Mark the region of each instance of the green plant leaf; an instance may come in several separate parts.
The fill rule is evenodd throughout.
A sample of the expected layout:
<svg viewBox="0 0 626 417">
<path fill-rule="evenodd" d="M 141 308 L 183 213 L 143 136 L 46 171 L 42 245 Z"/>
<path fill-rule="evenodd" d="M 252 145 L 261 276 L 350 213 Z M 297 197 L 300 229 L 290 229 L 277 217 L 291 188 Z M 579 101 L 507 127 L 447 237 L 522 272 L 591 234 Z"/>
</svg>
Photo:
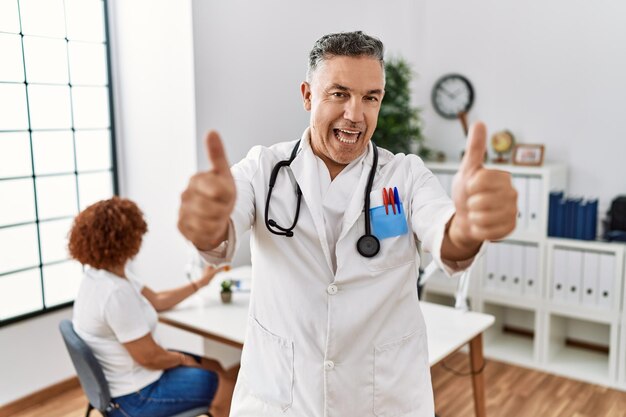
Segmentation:
<svg viewBox="0 0 626 417">
<path fill-rule="evenodd" d="M 386 61 L 385 66 L 386 76 L 385 95 L 381 104 L 377 126 L 372 139 L 376 144 L 394 153 L 410 153 L 417 149 L 418 153 L 424 158 L 430 155 L 430 150 L 424 146 L 424 139 L 421 128 L 420 109 L 411 105 L 411 94 L 410 85 L 413 75 L 410 65 L 402 58 L 393 58 Z"/>
</svg>

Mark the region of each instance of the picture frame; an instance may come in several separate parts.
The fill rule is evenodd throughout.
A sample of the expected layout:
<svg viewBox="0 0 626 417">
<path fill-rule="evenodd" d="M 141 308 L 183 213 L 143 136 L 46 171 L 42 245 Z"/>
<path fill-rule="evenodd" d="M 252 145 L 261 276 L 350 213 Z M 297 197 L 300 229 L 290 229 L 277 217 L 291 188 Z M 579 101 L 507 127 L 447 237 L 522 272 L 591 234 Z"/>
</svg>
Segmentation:
<svg viewBox="0 0 626 417">
<path fill-rule="evenodd" d="M 544 157 L 545 146 L 541 144 L 518 144 L 514 146 L 512 160 L 513 165 L 532 166 L 542 166 Z"/>
</svg>

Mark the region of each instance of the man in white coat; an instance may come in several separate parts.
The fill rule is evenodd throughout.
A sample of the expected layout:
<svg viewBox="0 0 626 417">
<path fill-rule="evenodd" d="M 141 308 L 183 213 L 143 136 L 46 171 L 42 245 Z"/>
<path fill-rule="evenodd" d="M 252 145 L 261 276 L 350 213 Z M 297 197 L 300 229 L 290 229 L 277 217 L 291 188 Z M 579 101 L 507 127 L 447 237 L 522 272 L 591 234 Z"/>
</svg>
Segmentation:
<svg viewBox="0 0 626 417">
<path fill-rule="evenodd" d="M 337 417 L 392 416 L 433 417 L 434 411 L 425 329 L 416 291 L 419 261 L 415 247 L 418 239 L 445 271 L 453 275 L 470 265 L 484 241 L 502 239 L 515 228 L 517 196 L 508 173 L 484 169 L 486 128 L 479 122 L 470 129 L 465 156 L 453 185 L 453 202 L 417 155 L 393 154 L 383 149 L 375 150 L 370 140 L 375 129 L 385 84 L 382 42 L 361 32 L 329 34 L 318 40 L 311 51 L 306 82 L 300 84 L 304 108 L 311 113 L 310 124 L 300 140 L 251 149 L 247 157 L 230 168 L 218 133 L 207 134 L 207 149 L 212 169 L 194 175 L 182 196 L 178 227 L 209 262 L 220 263 L 231 259 L 239 235 L 251 228 L 252 277 L 253 281 L 248 324 L 240 371 L 230 415 L 238 417 L 286 416 Z M 357 242 L 364 235 L 375 235 L 380 249 L 376 253 L 375 244 L 357 249 Z M 268 203 L 271 176 L 275 179 Z"/>
</svg>

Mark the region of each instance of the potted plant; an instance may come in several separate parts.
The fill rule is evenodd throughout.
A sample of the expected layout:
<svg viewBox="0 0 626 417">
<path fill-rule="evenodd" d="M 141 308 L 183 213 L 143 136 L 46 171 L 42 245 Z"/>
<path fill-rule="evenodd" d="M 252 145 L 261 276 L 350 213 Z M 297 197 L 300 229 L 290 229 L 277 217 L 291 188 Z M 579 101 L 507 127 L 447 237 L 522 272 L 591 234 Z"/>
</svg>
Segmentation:
<svg viewBox="0 0 626 417">
<path fill-rule="evenodd" d="M 230 280 L 223 280 L 221 283 L 221 291 L 220 293 L 222 302 L 225 303 L 230 303 L 232 299 L 232 281 Z"/>
<path fill-rule="evenodd" d="M 385 72 L 386 76 L 385 93 L 379 114 L 377 126 L 372 139 L 376 144 L 394 153 L 417 153 L 424 159 L 430 158 L 432 151 L 424 145 L 424 137 L 422 133 L 419 109 L 411 105 L 411 93 L 410 84 L 413 74 L 411 67 L 403 58 L 391 58 L 385 62 Z"/>
</svg>

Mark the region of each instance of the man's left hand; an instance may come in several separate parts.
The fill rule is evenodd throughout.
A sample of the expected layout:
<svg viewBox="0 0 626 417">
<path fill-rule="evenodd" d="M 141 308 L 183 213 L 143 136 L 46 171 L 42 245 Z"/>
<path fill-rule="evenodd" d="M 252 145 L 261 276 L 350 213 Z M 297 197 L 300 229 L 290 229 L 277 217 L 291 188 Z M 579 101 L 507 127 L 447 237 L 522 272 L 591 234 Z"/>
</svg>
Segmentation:
<svg viewBox="0 0 626 417">
<path fill-rule="evenodd" d="M 468 136 L 466 150 L 458 172 L 453 181 L 452 195 L 456 210 L 448 231 L 449 237 L 454 245 L 459 248 L 478 248 L 484 240 L 501 240 L 514 230 L 516 224 L 517 210 L 517 192 L 512 185 L 510 173 L 498 170 L 486 169 L 483 165 L 486 149 L 486 126 L 478 121 L 471 126 Z"/>
</svg>

